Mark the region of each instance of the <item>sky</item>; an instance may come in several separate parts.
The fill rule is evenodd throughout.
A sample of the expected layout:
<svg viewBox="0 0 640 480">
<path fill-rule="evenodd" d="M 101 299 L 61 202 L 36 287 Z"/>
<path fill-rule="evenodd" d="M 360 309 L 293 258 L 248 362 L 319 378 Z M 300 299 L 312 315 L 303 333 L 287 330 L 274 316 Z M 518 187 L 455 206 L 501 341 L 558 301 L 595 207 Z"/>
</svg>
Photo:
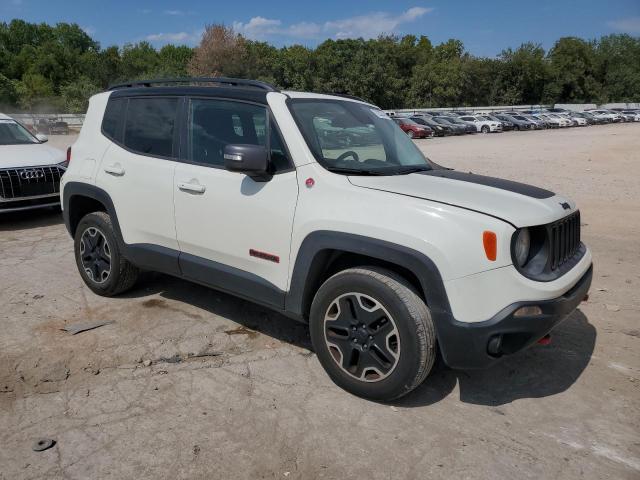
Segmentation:
<svg viewBox="0 0 640 480">
<path fill-rule="evenodd" d="M 513 48 L 530 41 L 549 49 L 557 39 L 563 36 L 575 36 L 590 39 L 613 33 L 628 33 L 640 37 L 640 0 L 492 0 L 478 1 L 456 0 L 321 0 L 317 1 L 245 0 L 238 1 L 198 0 L 0 0 L 0 22 L 17 18 L 32 22 L 72 22 L 78 24 L 104 47 L 147 40 L 158 48 L 167 43 L 197 45 L 205 25 L 219 22 L 232 27 L 249 38 L 266 41 L 277 46 L 300 44 L 312 47 L 328 38 L 374 38 L 381 34 L 411 34 L 428 36 L 434 44 L 453 38 L 462 40 L 467 50 L 475 55 L 492 57 L 509 47 Z"/>
</svg>

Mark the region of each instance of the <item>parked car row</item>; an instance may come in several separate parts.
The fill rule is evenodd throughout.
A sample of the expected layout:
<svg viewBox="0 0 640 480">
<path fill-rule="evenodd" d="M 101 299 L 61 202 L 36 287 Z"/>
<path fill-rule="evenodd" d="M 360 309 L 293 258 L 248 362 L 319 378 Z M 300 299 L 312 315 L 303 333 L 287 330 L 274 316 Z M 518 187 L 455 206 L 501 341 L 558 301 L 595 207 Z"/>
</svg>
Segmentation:
<svg viewBox="0 0 640 480">
<path fill-rule="evenodd" d="M 579 112 L 558 108 L 517 111 L 511 110 L 486 113 L 455 111 L 446 112 L 438 111 L 417 111 L 411 114 L 387 112 L 408 136 L 412 138 L 422 138 L 479 133 L 495 133 L 514 130 L 536 130 L 552 128 L 583 127 L 602 124 L 626 122 L 640 122 L 640 109 L 596 109 Z"/>
</svg>

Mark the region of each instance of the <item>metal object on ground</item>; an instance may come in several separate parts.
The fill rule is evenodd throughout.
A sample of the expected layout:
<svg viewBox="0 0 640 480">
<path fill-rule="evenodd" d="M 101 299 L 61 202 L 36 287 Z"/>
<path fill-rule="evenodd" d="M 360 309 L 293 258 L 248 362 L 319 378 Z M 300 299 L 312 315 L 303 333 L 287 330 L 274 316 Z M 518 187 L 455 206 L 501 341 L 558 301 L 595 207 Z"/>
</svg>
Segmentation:
<svg viewBox="0 0 640 480">
<path fill-rule="evenodd" d="M 110 320 L 108 321 L 101 321 L 89 323 L 81 324 L 74 324 L 65 326 L 62 330 L 66 331 L 74 335 L 86 331 L 101 327 L 102 326 L 114 323 L 115 322 Z"/>
<path fill-rule="evenodd" d="M 46 450 L 52 447 L 56 444 L 55 440 L 43 438 L 38 440 L 37 440 L 32 447 L 33 451 L 39 452 L 42 451 Z"/>
</svg>

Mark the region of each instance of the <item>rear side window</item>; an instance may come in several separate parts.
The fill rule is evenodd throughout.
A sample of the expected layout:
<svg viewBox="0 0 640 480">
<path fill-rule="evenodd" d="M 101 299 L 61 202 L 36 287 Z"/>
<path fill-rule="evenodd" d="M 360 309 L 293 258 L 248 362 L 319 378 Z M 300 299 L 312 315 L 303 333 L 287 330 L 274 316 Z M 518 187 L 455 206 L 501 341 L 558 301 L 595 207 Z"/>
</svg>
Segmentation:
<svg viewBox="0 0 640 480">
<path fill-rule="evenodd" d="M 115 99 L 109 99 L 104 114 L 102 124 L 102 132 L 109 138 L 117 141 L 121 140 L 122 121 L 124 117 L 124 110 L 126 103 L 126 99 L 122 98 Z"/>
<path fill-rule="evenodd" d="M 124 145 L 135 152 L 146 155 L 165 157 L 174 157 L 173 147 L 176 116 L 178 102 L 177 98 L 158 97 L 158 98 L 149 97 L 147 98 L 130 98 L 128 106 L 124 132 Z"/>
</svg>

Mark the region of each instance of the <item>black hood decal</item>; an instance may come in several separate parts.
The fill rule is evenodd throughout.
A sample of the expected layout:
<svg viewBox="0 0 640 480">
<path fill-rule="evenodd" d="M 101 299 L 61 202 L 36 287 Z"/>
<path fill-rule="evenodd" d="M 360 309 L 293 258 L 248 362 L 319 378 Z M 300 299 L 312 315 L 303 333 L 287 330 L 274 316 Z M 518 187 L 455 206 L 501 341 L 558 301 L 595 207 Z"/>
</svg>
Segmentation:
<svg viewBox="0 0 640 480">
<path fill-rule="evenodd" d="M 427 171 L 417 172 L 419 174 L 444 178 L 452 180 L 458 180 L 509 191 L 537 199 L 546 199 L 554 196 L 555 194 L 548 190 L 521 183 L 503 179 L 452 170 L 436 169 Z"/>
</svg>

